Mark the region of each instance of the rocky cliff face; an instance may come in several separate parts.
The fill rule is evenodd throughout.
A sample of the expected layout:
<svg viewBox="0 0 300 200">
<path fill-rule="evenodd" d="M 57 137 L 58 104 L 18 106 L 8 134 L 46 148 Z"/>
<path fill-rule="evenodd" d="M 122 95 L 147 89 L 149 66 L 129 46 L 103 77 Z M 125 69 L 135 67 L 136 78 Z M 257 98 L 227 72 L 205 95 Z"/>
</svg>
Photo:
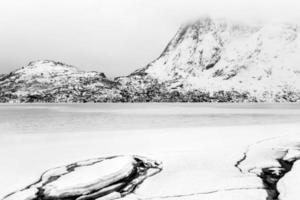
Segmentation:
<svg viewBox="0 0 300 200">
<path fill-rule="evenodd" d="M 159 57 L 145 67 L 140 69 L 125 77 L 119 77 L 114 80 L 107 79 L 103 74 L 95 72 L 82 72 L 72 66 L 52 61 L 37 61 L 7 75 L 0 76 L 0 98 L 3 103 L 13 99 L 23 102 L 41 101 L 52 102 L 75 102 L 132 101 L 137 102 L 160 101 L 219 102 L 291 102 L 300 101 L 300 40 L 299 35 L 300 27 L 289 24 L 246 24 L 230 22 L 225 20 L 214 20 L 210 18 L 203 18 L 195 22 L 182 26 Z"/>
</svg>

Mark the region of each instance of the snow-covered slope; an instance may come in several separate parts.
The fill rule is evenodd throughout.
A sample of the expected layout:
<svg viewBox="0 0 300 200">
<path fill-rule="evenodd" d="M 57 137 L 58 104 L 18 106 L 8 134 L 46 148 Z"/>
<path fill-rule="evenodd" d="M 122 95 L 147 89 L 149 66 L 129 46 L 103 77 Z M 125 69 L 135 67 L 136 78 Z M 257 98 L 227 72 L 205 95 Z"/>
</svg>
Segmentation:
<svg viewBox="0 0 300 200">
<path fill-rule="evenodd" d="M 209 18 L 204 18 L 195 22 L 182 26 L 163 52 L 159 57 L 144 68 L 138 70 L 129 76 L 121 78 L 125 82 L 134 82 L 138 80 L 153 79 L 164 84 L 168 91 L 175 90 L 184 93 L 197 90 L 203 92 L 212 97 L 224 96 L 223 92 L 230 96 L 233 91 L 237 94 L 241 94 L 246 97 L 249 101 L 292 101 L 299 100 L 300 82 L 300 41 L 299 34 L 300 30 L 298 26 L 289 24 L 245 24 L 222 20 L 216 20 Z"/>
<path fill-rule="evenodd" d="M 1 102 L 8 102 L 10 101 L 17 102 L 85 102 L 89 101 L 94 102 L 101 101 L 112 101 L 120 97 L 118 91 L 115 87 L 117 83 L 107 79 L 103 73 L 93 72 L 87 72 L 79 71 L 76 67 L 62 63 L 48 60 L 41 60 L 32 62 L 27 65 L 0 78 L 0 98 Z"/>
</svg>

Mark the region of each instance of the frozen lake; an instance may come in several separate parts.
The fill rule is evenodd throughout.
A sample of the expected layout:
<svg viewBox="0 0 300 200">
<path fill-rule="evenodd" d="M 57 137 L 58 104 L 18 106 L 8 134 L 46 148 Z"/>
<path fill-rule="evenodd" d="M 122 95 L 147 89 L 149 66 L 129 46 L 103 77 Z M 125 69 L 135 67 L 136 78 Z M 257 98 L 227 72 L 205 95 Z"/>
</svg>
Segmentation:
<svg viewBox="0 0 300 200">
<path fill-rule="evenodd" d="M 109 130 L 155 129 L 168 128 L 180 128 L 210 126 L 254 125 L 265 124 L 300 123 L 300 104 L 162 104 L 158 103 L 156 104 L 27 104 L 0 105 L 0 133 L 48 133 L 71 132 L 91 132 Z"/>
<path fill-rule="evenodd" d="M 116 155 L 137 155 L 146 156 L 162 161 L 164 169 L 161 173 L 145 182 L 135 193 L 148 198 L 169 197 L 184 196 L 186 200 L 193 200 L 197 199 L 214 200 L 224 199 L 239 200 L 266 199 L 267 194 L 261 179 L 253 173 L 247 173 L 247 168 L 276 165 L 276 156 L 285 155 L 279 152 L 290 152 L 289 156 L 298 156 L 298 150 L 293 145 L 300 145 L 300 104 L 294 104 L 26 104 L 0 105 L 0 155 L 3 164 L 0 165 L 0 198 L 37 180 L 44 170 L 77 161 L 98 157 Z M 299 185 L 297 178 L 290 178 L 298 175 L 300 170 L 293 169 L 290 175 L 279 184 L 279 190 L 288 192 L 280 194 L 285 197 L 298 195 L 290 185 Z M 249 160 L 243 161 L 243 156 L 249 145 L 253 147 L 249 155 Z M 241 169 L 246 169 L 243 173 L 237 168 L 237 163 L 242 159 Z M 261 141 L 270 141 L 270 143 L 260 145 Z M 285 146 L 292 149 L 281 149 Z"/>
</svg>

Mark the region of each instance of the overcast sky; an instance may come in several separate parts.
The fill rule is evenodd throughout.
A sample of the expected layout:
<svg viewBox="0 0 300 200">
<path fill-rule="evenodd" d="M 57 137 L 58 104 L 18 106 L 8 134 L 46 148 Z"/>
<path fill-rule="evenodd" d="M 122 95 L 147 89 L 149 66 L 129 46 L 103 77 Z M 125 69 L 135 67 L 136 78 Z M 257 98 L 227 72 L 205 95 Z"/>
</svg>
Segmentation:
<svg viewBox="0 0 300 200">
<path fill-rule="evenodd" d="M 175 33 L 180 25 L 188 20 L 192 20 L 204 15 L 209 15 L 213 17 L 222 17 L 246 20 L 281 21 L 296 21 L 300 19 L 300 5 L 299 0 L 0 0 L 0 73 L 6 73 L 22 66 L 33 60 L 44 59 L 50 59 L 60 61 L 77 66 L 81 69 L 102 71 L 111 76 L 126 75 L 136 69 L 144 66 L 158 56 Z"/>
</svg>

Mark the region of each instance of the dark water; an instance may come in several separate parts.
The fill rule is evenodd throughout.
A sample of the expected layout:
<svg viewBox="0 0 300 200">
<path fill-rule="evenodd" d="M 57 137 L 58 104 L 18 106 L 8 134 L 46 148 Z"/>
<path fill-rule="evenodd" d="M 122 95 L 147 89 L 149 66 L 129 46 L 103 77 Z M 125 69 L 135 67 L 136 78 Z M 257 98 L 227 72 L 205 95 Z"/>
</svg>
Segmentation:
<svg viewBox="0 0 300 200">
<path fill-rule="evenodd" d="M 159 103 L 155 104 L 26 104 L 6 104 L 0 105 L 0 134 L 11 133 L 49 133 L 72 132 L 81 132 L 110 130 L 171 128 L 207 126 L 229 126 L 244 125 L 290 123 L 300 123 L 300 104 L 166 104 Z"/>
</svg>

